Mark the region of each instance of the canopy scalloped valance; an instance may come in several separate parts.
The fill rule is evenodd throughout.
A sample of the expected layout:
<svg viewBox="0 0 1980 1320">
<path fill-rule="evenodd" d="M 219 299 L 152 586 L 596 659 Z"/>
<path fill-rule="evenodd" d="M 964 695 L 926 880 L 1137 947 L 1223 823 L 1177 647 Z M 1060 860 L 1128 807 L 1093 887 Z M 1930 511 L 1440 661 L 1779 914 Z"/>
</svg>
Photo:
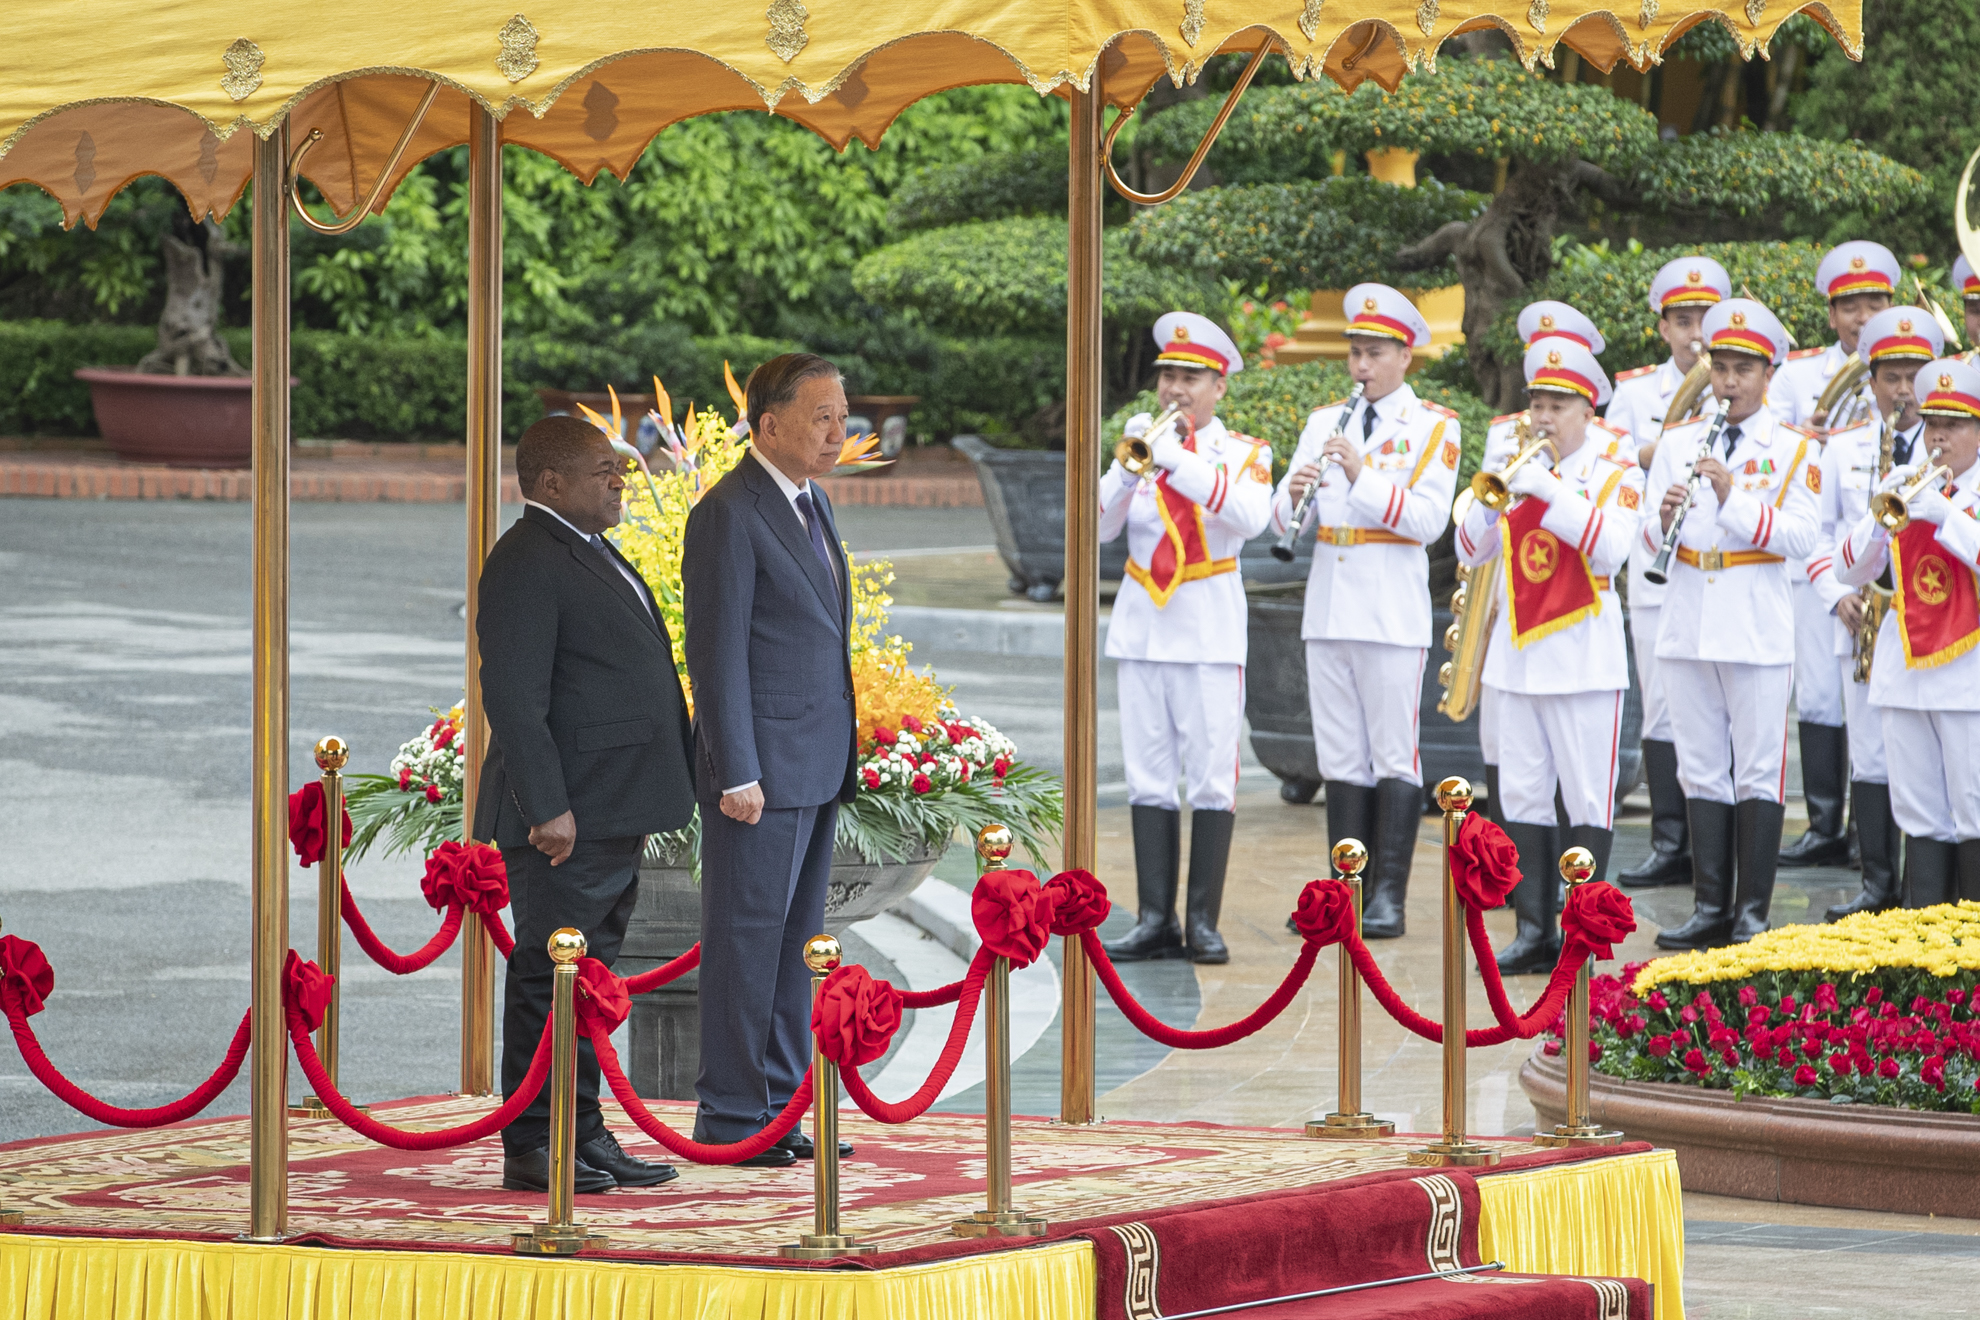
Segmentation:
<svg viewBox="0 0 1980 1320">
<path fill-rule="evenodd" d="M 816 0 L 775 0 L 763 11 L 678 2 L 624 8 L 574 0 L 464 0 L 432 5 L 204 0 L 196 6 L 144 0 L 100 0 L 88 5 L 44 3 L 9 16 L 10 39 L 0 53 L 0 186 L 31 181 L 62 202 L 68 222 L 95 223 L 116 191 L 147 172 L 168 178 L 200 214 L 224 214 L 244 192 L 252 169 L 250 134 L 270 132 L 288 112 L 297 136 L 322 132 L 301 171 L 341 213 L 367 197 L 431 83 L 441 88 L 378 200 L 426 155 L 466 141 L 471 100 L 501 118 L 503 140 L 546 153 L 588 183 L 602 169 L 623 176 L 656 133 L 687 116 L 761 107 L 805 125 L 839 148 L 856 137 L 872 146 L 905 106 L 935 92 L 968 85 L 1026 82 L 1042 94 L 1089 88 L 1097 66 L 1110 103 L 1133 106 L 1159 78 L 1193 80 L 1209 55 L 1274 43 L 1302 78 L 1324 74 L 1349 89 L 1370 78 L 1389 89 L 1454 34 L 1499 28 L 1530 67 L 1563 43 L 1604 72 L 1623 60 L 1645 68 L 1691 25 L 1718 20 L 1752 53 L 1795 12 L 1809 12 L 1854 58 L 1861 53 L 1860 3 L 1735 0 L 1706 8 L 1665 0 L 1628 0 L 1622 10 L 1590 0 L 1466 3 L 1462 0 L 1274 0 L 1240 9 L 1224 0 L 1084 0 L 1076 4 L 962 0 L 921 11 Z"/>
</svg>

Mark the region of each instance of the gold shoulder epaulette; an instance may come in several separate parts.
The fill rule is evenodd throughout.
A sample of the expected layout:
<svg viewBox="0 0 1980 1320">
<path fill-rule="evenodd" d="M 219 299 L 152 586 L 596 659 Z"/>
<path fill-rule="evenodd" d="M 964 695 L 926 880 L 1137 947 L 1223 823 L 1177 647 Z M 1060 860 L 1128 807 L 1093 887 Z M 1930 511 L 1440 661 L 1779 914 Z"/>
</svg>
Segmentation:
<svg viewBox="0 0 1980 1320">
<path fill-rule="evenodd" d="M 1502 423 L 1515 421 L 1522 415 L 1519 413 L 1511 413 L 1491 418 L 1491 425 L 1496 426 Z"/>
<path fill-rule="evenodd" d="M 1825 351 L 1825 346 L 1817 346 L 1792 350 L 1786 355 L 1786 360 L 1790 361 L 1803 359 L 1813 356 L 1819 355 Z"/>
<path fill-rule="evenodd" d="M 1631 380 L 1656 371 L 1656 363 L 1627 370 L 1619 373 L 1614 377 L 1614 381 L 1619 384 L 1624 381 Z"/>
<path fill-rule="evenodd" d="M 1791 423 L 1782 422 L 1778 423 L 1785 429 L 1806 439 L 1818 439 L 1818 433 L 1814 429 Z"/>
<path fill-rule="evenodd" d="M 1420 399 L 1419 401 L 1426 410 L 1443 417 L 1451 419 L 1455 419 L 1459 416 L 1454 410 L 1428 400 Z"/>
</svg>

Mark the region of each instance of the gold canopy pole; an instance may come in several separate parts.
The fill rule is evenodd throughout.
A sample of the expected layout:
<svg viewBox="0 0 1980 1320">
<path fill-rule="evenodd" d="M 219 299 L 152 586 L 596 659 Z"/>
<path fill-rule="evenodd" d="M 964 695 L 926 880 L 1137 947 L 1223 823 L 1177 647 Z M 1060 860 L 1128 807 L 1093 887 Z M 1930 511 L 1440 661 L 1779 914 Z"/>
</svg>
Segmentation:
<svg viewBox="0 0 1980 1320">
<path fill-rule="evenodd" d="M 479 650 L 476 629 L 479 573 L 498 535 L 501 480 L 501 408 L 503 196 L 499 121 L 477 102 L 469 108 L 469 279 L 468 302 L 466 664 L 463 732 L 466 760 L 463 782 L 463 838 L 471 841 L 480 767 L 487 748 L 488 734 L 479 685 Z M 494 953 L 481 916 L 470 912 L 464 917 L 462 935 L 463 956 L 460 1089 L 463 1094 L 484 1095 L 494 1091 Z"/>
<path fill-rule="evenodd" d="M 288 124 L 286 118 L 267 138 L 254 141 L 252 251 L 252 845 L 250 1241 L 279 1241 L 286 1233 L 288 1052 L 282 1000 L 282 972 L 288 941 L 289 540 L 290 325 L 290 275 L 287 196 Z"/>
<path fill-rule="evenodd" d="M 1101 404 L 1101 112 L 1104 98 L 1099 63 L 1095 64 L 1090 91 L 1071 93 L 1067 341 L 1066 459 L 1063 587 L 1065 610 L 1064 683 L 1064 868 L 1095 870 L 1097 831 L 1097 734 L 1098 494 Z M 1094 983 L 1084 948 L 1075 936 L 1063 939 L 1061 1122 L 1090 1124 L 1094 1117 Z"/>
</svg>

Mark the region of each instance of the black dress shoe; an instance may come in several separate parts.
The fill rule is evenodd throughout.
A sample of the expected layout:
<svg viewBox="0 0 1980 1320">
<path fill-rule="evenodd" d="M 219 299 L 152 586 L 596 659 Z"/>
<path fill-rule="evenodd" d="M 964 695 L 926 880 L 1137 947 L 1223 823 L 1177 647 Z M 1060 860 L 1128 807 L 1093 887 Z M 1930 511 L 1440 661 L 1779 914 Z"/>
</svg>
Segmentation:
<svg viewBox="0 0 1980 1320">
<path fill-rule="evenodd" d="M 607 1130 L 597 1138 L 577 1147 L 578 1156 L 586 1164 L 611 1176 L 620 1187 L 649 1187 L 661 1185 L 678 1177 L 677 1171 L 672 1165 L 650 1163 L 631 1156 L 624 1151 L 612 1133 Z"/>
<path fill-rule="evenodd" d="M 807 1160 L 815 1158 L 815 1147 L 813 1139 L 799 1130 L 794 1129 L 778 1143 L 778 1147 L 788 1151 L 798 1160 Z M 854 1153 L 854 1147 L 850 1142 L 842 1140 L 839 1143 L 839 1155 L 841 1159 L 851 1157 Z"/>
<path fill-rule="evenodd" d="M 547 1146 L 524 1154 L 505 1154 L 503 1170 L 503 1189 L 511 1191 L 547 1192 L 549 1181 L 549 1154 Z M 580 1157 L 575 1161 L 574 1190 L 578 1193 L 593 1194 L 614 1191 L 618 1185 L 612 1175 L 593 1167 Z"/>
<path fill-rule="evenodd" d="M 785 1168 L 795 1163 L 797 1157 L 787 1148 L 780 1144 L 774 1144 L 751 1158 L 734 1162 L 730 1167 L 745 1168 Z"/>
</svg>

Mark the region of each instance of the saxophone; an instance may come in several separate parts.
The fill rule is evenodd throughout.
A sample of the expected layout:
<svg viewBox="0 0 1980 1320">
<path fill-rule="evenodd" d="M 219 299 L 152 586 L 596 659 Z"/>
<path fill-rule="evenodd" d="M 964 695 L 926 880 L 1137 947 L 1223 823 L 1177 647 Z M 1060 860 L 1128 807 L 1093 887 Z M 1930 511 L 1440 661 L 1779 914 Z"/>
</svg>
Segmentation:
<svg viewBox="0 0 1980 1320">
<path fill-rule="evenodd" d="M 1883 619 L 1890 606 L 1893 592 L 1880 587 L 1873 581 L 1859 588 L 1859 597 L 1862 607 L 1861 617 L 1853 638 L 1853 681 L 1860 684 L 1869 682 L 1876 644 Z M 1886 417 L 1882 424 L 1874 478 L 1871 483 L 1873 489 L 1888 475 L 1893 465 L 1895 432 L 1893 418 Z"/>
</svg>

